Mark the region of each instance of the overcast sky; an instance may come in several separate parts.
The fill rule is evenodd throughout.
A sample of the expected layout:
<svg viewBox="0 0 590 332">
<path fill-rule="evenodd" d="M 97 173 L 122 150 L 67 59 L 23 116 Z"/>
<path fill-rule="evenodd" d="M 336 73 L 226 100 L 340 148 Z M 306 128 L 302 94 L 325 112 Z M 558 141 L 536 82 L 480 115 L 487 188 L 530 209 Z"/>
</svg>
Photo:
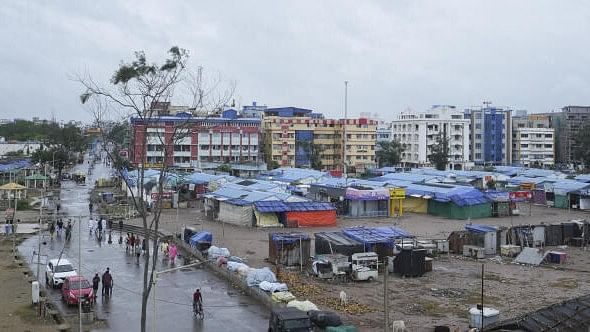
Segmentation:
<svg viewBox="0 0 590 332">
<path fill-rule="evenodd" d="M 236 101 L 241 105 L 254 101 L 271 106 L 295 106 L 313 109 L 330 117 L 343 117 L 344 80 L 349 80 L 349 111 L 352 116 L 364 112 L 379 113 L 382 119 L 391 119 L 395 114 L 407 109 L 422 110 L 433 104 L 478 105 L 485 99 L 499 106 L 509 106 L 534 112 L 548 111 L 569 104 L 590 104 L 590 1 L 353 1 L 145 1 L 4 1 L 0 7 L 0 118 L 54 117 L 64 120 L 89 120 L 90 116 L 79 105 L 80 86 L 68 78 L 72 73 L 87 72 L 106 83 L 120 61 L 131 59 L 134 50 L 145 50 L 150 60 L 159 60 L 170 46 L 177 45 L 191 51 L 191 66 L 201 65 L 208 71 L 219 72 L 227 79 L 237 81 Z"/>
</svg>

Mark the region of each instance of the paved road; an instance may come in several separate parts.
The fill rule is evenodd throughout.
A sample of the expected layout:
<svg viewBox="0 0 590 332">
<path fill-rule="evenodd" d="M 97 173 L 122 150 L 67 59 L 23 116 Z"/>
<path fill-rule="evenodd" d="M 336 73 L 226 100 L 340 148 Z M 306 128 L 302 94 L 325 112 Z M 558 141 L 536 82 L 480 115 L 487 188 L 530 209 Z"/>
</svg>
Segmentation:
<svg viewBox="0 0 590 332">
<path fill-rule="evenodd" d="M 205 270 L 197 268 L 187 268 L 161 275 L 157 284 L 156 319 L 157 331 L 259 331 L 266 330 L 268 319 L 268 311 L 247 297 L 228 287 L 226 282 Z M 82 274 L 89 280 L 98 272 L 100 276 L 107 266 L 112 271 L 114 282 L 113 298 L 108 302 L 99 297 L 95 309 L 98 318 L 107 320 L 108 329 L 116 331 L 139 331 L 141 306 L 140 297 L 142 285 L 143 262 L 138 263 L 130 254 L 126 254 L 124 245 L 118 245 L 118 232 L 113 232 L 113 243 L 99 242 L 89 235 L 87 217 L 82 219 L 82 225 L 80 242 L 82 249 Z M 61 195 L 62 211 L 69 216 L 87 214 L 90 185 L 95 179 L 109 172 L 105 166 L 97 164 L 93 173 L 86 186 L 81 186 L 71 182 L 63 182 Z M 56 239 L 52 241 L 45 237 L 46 244 L 42 246 L 42 264 L 45 262 L 44 254 L 51 258 L 57 257 L 62 249 L 64 254 L 77 268 L 78 264 L 78 221 L 74 226 L 73 235 L 70 243 L 64 243 L 63 239 Z M 203 292 L 205 319 L 201 321 L 193 318 L 191 305 L 194 288 L 199 286 Z M 38 244 L 36 236 L 24 242 L 19 248 L 22 255 L 30 260 Z M 68 315 L 77 315 L 77 307 L 64 308 L 59 290 L 50 290 L 50 295 Z M 153 299 L 149 299 L 148 326 L 152 331 L 153 311 Z M 159 271 L 170 267 L 167 261 L 161 261 Z M 44 264 L 41 268 L 41 282 L 44 282 Z M 31 265 L 31 270 L 36 271 L 36 259 Z M 76 167 L 85 171 L 87 164 Z"/>
</svg>

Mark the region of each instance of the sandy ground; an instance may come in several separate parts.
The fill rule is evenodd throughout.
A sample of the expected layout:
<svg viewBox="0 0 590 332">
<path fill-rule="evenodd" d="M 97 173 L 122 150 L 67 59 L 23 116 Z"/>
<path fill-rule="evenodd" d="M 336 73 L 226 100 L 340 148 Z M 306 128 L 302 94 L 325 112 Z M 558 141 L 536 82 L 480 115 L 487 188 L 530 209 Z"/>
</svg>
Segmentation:
<svg viewBox="0 0 590 332">
<path fill-rule="evenodd" d="M 14 260 L 12 249 L 13 242 L 2 234 L 0 237 L 0 318 L 0 331 L 31 331 L 40 332 L 57 330 L 57 326 L 48 316 L 46 320 L 37 319 L 37 315 L 31 303 L 31 285 L 24 273 L 29 268 L 19 266 Z"/>
<path fill-rule="evenodd" d="M 485 263 L 485 302 L 501 311 L 501 319 L 509 318 L 557 302 L 584 294 L 590 293 L 590 252 L 579 248 L 564 248 L 571 255 L 568 264 L 531 267 L 514 264 L 506 258 L 500 261 L 490 258 L 478 261 L 452 255 L 446 255 L 436 258 L 433 265 L 433 271 L 420 278 L 400 278 L 394 275 L 389 276 L 390 319 L 403 320 L 414 330 L 428 330 L 436 325 L 452 325 L 467 328 L 469 307 L 480 301 L 481 283 L 481 265 Z M 268 229 L 246 228 L 206 220 L 199 209 L 180 209 L 176 224 L 176 210 L 167 210 L 162 213 L 161 228 L 171 232 L 180 232 L 184 225 L 211 231 L 214 237 L 214 245 L 228 248 L 232 254 L 246 259 L 248 264 L 253 267 L 272 266 L 265 260 L 268 256 L 268 233 L 279 231 L 292 231 L 309 233 L 313 238 L 313 233 L 320 231 L 334 231 L 344 227 L 360 225 L 396 225 L 421 238 L 446 238 L 451 231 L 463 229 L 467 221 L 446 219 L 422 214 L 408 214 L 401 218 L 385 219 L 340 219 L 336 228 Z M 344 314 L 345 318 L 367 330 L 372 330 L 380 327 L 384 319 L 383 302 L 383 279 L 371 283 L 363 282 L 337 284 L 321 281 L 303 274 L 301 278 L 303 283 L 317 286 L 320 295 L 309 295 L 310 300 L 322 303 L 328 302 L 327 308 L 338 310 L 343 309 L 333 304 L 341 289 L 346 291 L 350 300 L 365 306 L 372 312 L 361 314 Z M 533 205 L 530 217 L 527 205 L 520 208 L 527 215 L 510 218 L 490 218 L 473 220 L 474 223 L 502 226 L 559 222 L 590 217 L 586 212 L 562 210 Z"/>
</svg>

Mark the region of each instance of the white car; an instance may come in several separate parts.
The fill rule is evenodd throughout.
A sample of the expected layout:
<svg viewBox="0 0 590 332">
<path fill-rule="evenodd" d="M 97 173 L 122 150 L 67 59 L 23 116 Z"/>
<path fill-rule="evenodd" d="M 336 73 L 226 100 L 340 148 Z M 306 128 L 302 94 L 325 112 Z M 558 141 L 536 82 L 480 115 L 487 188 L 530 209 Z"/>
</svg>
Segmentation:
<svg viewBox="0 0 590 332">
<path fill-rule="evenodd" d="M 73 276 L 77 276 L 78 274 L 71 263 L 66 259 L 50 259 L 46 267 L 45 277 L 47 286 L 51 285 L 54 288 L 60 287 L 63 283 L 66 277 Z"/>
</svg>

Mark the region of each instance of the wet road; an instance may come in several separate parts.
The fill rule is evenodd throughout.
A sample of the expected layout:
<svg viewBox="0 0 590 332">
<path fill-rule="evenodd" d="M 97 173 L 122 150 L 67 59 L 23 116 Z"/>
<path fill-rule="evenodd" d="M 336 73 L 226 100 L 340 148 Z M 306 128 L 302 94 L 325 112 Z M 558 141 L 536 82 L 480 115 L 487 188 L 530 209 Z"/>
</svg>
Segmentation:
<svg viewBox="0 0 590 332">
<path fill-rule="evenodd" d="M 160 275 L 157 285 L 156 318 L 157 331 L 264 331 L 268 325 L 268 311 L 253 300 L 228 287 L 227 282 L 217 277 L 206 270 L 192 267 Z M 113 243 L 97 242 L 94 237 L 89 235 L 88 226 L 88 217 L 83 217 L 80 242 L 82 250 L 82 274 L 89 280 L 98 272 L 100 276 L 108 266 L 114 279 L 113 297 L 109 300 L 98 298 L 95 307 L 97 318 L 107 320 L 107 329 L 117 331 L 138 331 L 140 326 L 143 261 L 138 264 L 134 256 L 126 253 L 124 244 L 118 245 L 119 232 L 112 231 Z M 85 187 L 70 181 L 62 183 L 61 202 L 63 212 L 70 217 L 88 213 L 88 199 L 91 186 L 95 179 L 109 173 L 105 166 L 97 164 Z M 44 283 L 45 255 L 50 259 L 57 258 L 62 250 L 64 256 L 78 268 L 78 226 L 77 217 L 75 222 L 71 242 L 66 244 L 63 237 L 47 241 L 42 247 L 40 282 Z M 194 287 L 200 287 L 203 294 L 205 319 L 201 321 L 193 317 L 191 304 Z M 24 242 L 18 249 L 30 263 L 33 251 L 37 249 L 37 237 L 33 237 Z M 77 306 L 66 308 L 62 301 L 60 291 L 49 289 L 50 296 L 69 315 L 77 316 Z M 153 298 L 149 302 L 147 323 L 149 332 L 153 330 Z M 158 271 L 172 267 L 168 261 L 161 261 Z M 77 170 L 86 170 L 87 164 L 77 166 Z M 31 269 L 36 272 L 36 259 L 31 265 Z"/>
</svg>

